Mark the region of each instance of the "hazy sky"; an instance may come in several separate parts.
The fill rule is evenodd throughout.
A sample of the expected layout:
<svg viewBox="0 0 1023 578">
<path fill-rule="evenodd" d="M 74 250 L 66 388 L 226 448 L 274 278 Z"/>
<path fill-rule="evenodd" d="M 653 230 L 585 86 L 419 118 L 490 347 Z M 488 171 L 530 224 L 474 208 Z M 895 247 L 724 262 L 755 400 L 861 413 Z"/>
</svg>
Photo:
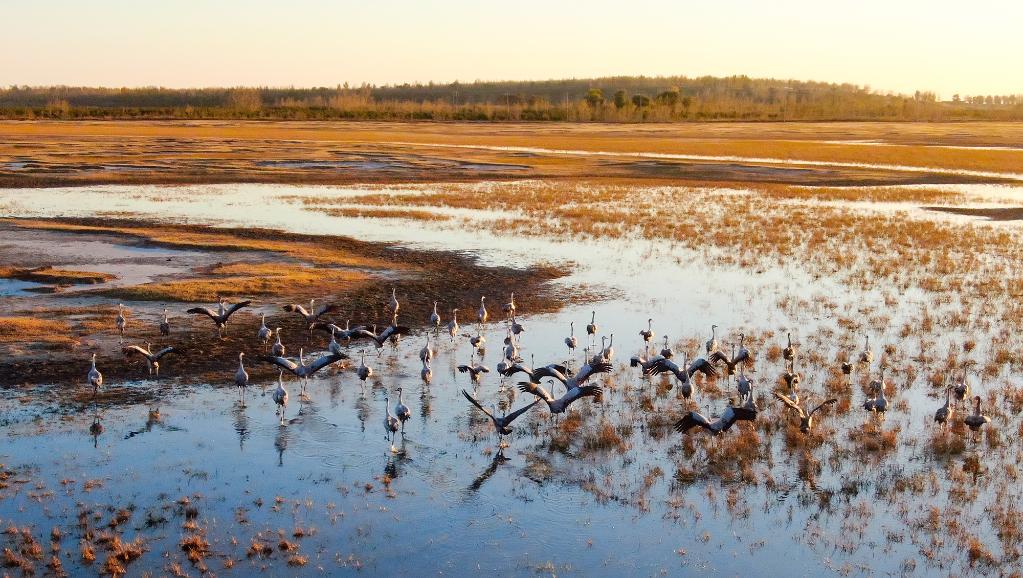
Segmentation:
<svg viewBox="0 0 1023 578">
<path fill-rule="evenodd" d="M 321 85 L 489 79 L 538 79 L 619 75 L 746 75 L 847 82 L 893 91 L 933 90 L 942 95 L 1023 93 L 1023 0 L 922 1 L 900 0 L 833 2 L 802 0 L 704 0 L 700 2 L 660 0 L 587 1 L 387 0 L 338 1 L 318 0 L 1 0 L 0 84 L 141 86 Z"/>
</svg>

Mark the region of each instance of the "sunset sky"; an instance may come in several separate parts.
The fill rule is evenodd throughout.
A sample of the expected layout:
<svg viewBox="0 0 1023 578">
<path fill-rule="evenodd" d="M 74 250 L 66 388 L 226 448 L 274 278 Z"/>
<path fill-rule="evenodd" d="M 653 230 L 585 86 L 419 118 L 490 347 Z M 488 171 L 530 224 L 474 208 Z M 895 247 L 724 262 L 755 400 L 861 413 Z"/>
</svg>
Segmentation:
<svg viewBox="0 0 1023 578">
<path fill-rule="evenodd" d="M 941 95 L 1023 93 L 1022 2 L 979 0 L 971 2 L 868 0 L 856 3 L 801 0 L 688 2 L 653 0 L 567 2 L 562 0 L 495 2 L 465 0 L 340 2 L 323 0 L 266 1 L 204 0 L 148 1 L 109 0 L 33 2 L 20 0 L 3 4 L 4 33 L 0 35 L 0 83 L 178 87 L 252 85 L 332 86 L 340 83 L 564 78 L 618 75 L 743 75 L 856 83 L 890 91 L 933 90 Z"/>
</svg>

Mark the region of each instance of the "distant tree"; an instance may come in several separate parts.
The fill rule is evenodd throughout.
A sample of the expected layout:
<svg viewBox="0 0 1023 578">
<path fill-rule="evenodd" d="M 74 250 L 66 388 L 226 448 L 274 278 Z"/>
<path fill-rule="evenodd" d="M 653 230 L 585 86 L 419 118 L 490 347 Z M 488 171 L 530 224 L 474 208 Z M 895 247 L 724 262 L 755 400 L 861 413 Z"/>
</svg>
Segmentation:
<svg viewBox="0 0 1023 578">
<path fill-rule="evenodd" d="M 619 90 L 614 93 L 613 97 L 613 101 L 616 108 L 621 109 L 627 105 L 628 101 L 627 94 L 625 90 Z"/>
<path fill-rule="evenodd" d="M 638 108 L 644 108 L 650 106 L 651 100 L 648 96 L 640 94 L 632 95 L 632 104 Z"/>
<path fill-rule="evenodd" d="M 960 102 L 961 104 L 961 99 L 960 94 L 957 93 L 953 95 L 953 103 L 959 104 Z"/>
<path fill-rule="evenodd" d="M 586 92 L 585 100 L 589 106 L 596 108 L 604 103 L 604 98 L 602 90 L 598 88 L 591 88 Z"/>
<path fill-rule="evenodd" d="M 658 104 L 674 107 L 679 103 L 680 95 L 678 88 L 672 88 L 658 94 L 655 99 Z"/>
<path fill-rule="evenodd" d="M 258 90 L 250 88 L 237 88 L 229 91 L 227 101 L 227 106 L 232 109 L 248 113 L 258 112 L 262 107 L 262 98 Z"/>
</svg>

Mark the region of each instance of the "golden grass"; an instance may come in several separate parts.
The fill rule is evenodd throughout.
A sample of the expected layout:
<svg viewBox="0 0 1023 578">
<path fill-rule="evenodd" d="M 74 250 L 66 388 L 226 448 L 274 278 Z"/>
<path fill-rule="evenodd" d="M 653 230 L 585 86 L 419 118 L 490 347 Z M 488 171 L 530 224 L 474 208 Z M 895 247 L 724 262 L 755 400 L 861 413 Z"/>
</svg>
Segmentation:
<svg viewBox="0 0 1023 578">
<path fill-rule="evenodd" d="M 209 272 L 215 276 L 173 281 L 148 283 L 140 285 L 99 290 L 97 293 L 113 298 L 142 301 L 211 302 L 220 297 L 249 297 L 300 293 L 342 285 L 349 291 L 370 284 L 373 278 L 368 274 L 358 271 L 328 268 L 314 268 L 266 263 L 232 263 L 212 268 Z"/>
<path fill-rule="evenodd" d="M 43 167 L 39 172 L 0 170 L 4 182 L 30 185 L 106 182 L 359 182 L 460 181 L 488 178 L 488 173 L 458 166 L 449 159 L 524 165 L 532 170 L 503 173 L 506 178 L 611 175 L 668 175 L 676 179 L 718 178 L 697 167 L 689 167 L 685 177 L 656 169 L 618 166 L 644 159 L 624 157 L 589 157 L 548 154 L 517 156 L 514 152 L 444 146 L 530 147 L 597 152 L 749 157 L 788 161 L 854 163 L 1016 173 L 1023 164 L 1023 150 L 981 150 L 921 146 L 927 144 L 1018 146 L 1023 139 L 1018 123 L 925 124 L 921 123 L 712 123 L 632 126 L 581 124 L 545 124 L 391 123 L 213 122 L 95 121 L 91 122 L 0 122 L 0 158 L 23 158 L 25 151 L 16 145 L 33 144 L 32 159 Z M 403 159 L 399 171 L 317 169 L 266 165 L 267 159 L 333 161 L 338 147 L 352 154 L 386 154 Z M 908 175 L 878 170 L 863 171 L 832 170 L 828 179 L 845 180 L 858 173 L 860 178 L 897 182 Z M 898 143 L 906 146 L 872 146 L 822 141 L 873 140 Z M 176 139 L 176 152 L 168 158 L 165 139 Z M 778 177 L 747 175 L 744 180 L 771 182 Z M 99 169 L 103 165 L 134 165 L 135 170 Z M 928 181 L 928 177 L 915 174 L 914 179 Z M 732 161 L 718 163 L 727 169 Z"/>
<path fill-rule="evenodd" d="M 9 267 L 0 267 L 0 278 L 9 278 L 35 282 L 62 285 L 85 284 L 95 284 L 107 282 L 116 279 L 116 275 L 106 273 L 55 269 L 51 267 L 43 267 L 32 269 L 20 269 Z"/>
<path fill-rule="evenodd" d="M 49 345 L 73 345 L 76 341 L 70 336 L 71 328 L 67 322 L 24 316 L 2 316 L 0 320 L 0 343 L 7 344 L 15 344 L 32 342 L 43 343 Z"/>
<path fill-rule="evenodd" d="M 337 217 L 368 218 L 387 218 L 410 219 L 425 221 L 442 221 L 451 220 L 450 216 L 422 210 L 385 209 L 369 207 L 307 207 L 306 210 L 314 211 Z"/>
<path fill-rule="evenodd" d="M 962 194 L 940 189 L 892 187 L 812 187 L 781 185 L 774 186 L 763 184 L 755 186 L 757 192 L 768 198 L 780 199 L 854 202 L 890 202 L 913 203 L 954 203 L 961 202 L 965 199 Z"/>
</svg>

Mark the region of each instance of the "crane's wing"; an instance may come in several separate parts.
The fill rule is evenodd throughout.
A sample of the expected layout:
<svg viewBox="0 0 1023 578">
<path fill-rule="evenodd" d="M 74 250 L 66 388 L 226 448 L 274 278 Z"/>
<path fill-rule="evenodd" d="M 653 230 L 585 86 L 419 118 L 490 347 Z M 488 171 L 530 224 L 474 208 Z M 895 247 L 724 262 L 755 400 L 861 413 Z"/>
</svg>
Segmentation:
<svg viewBox="0 0 1023 578">
<path fill-rule="evenodd" d="M 532 379 L 537 382 L 544 378 L 550 378 L 555 379 L 564 384 L 567 382 L 567 378 L 564 373 L 564 372 L 558 369 L 559 366 L 549 365 L 537 369 L 533 371 Z"/>
<path fill-rule="evenodd" d="M 191 314 L 203 314 L 215 320 L 218 318 L 218 314 L 208 308 L 204 307 L 195 307 L 187 310 L 186 309 L 186 313 Z"/>
<path fill-rule="evenodd" d="M 475 375 L 475 368 L 468 365 L 463 364 L 457 366 L 458 371 L 462 373 L 471 373 Z"/>
<path fill-rule="evenodd" d="M 317 321 L 312 324 L 312 328 L 323 331 L 329 335 L 335 335 L 339 338 L 346 338 L 346 331 L 335 324 L 326 322 Z"/>
<path fill-rule="evenodd" d="M 585 381 L 594 374 L 605 373 L 611 372 L 613 368 L 612 364 L 606 361 L 602 361 L 598 363 L 587 364 L 581 367 L 575 378 L 575 383 L 581 383 Z"/>
<path fill-rule="evenodd" d="M 799 405 L 793 400 L 787 396 L 783 394 L 776 392 L 772 392 L 774 396 L 785 404 L 785 405 L 801 414 L 803 413 Z"/>
<path fill-rule="evenodd" d="M 343 353 L 335 354 L 331 353 L 331 354 L 324 355 L 315 360 L 312 364 L 308 366 L 307 374 L 310 375 L 323 368 L 337 362 L 345 359 L 349 359 L 349 356 Z"/>
<path fill-rule="evenodd" d="M 233 314 L 239 310 L 250 305 L 252 300 L 246 300 L 240 302 L 233 305 L 227 309 L 224 315 L 224 319 L 225 321 Z"/>
<path fill-rule="evenodd" d="M 563 364 L 552 364 L 554 363 L 546 365 L 545 367 L 555 371 L 559 372 L 565 376 L 570 376 L 570 370 Z"/>
<path fill-rule="evenodd" d="M 732 415 L 732 421 L 753 421 L 757 418 L 758 411 L 755 406 L 744 405 L 742 406 L 729 406 L 724 415 Z"/>
<path fill-rule="evenodd" d="M 377 341 L 381 344 L 389 338 L 395 335 L 407 335 L 411 333 L 411 329 L 406 326 L 389 326 L 377 337 Z"/>
<path fill-rule="evenodd" d="M 735 407 L 729 405 L 722 414 L 711 427 L 713 432 L 718 433 L 728 431 L 737 420 L 740 419 Z"/>
<path fill-rule="evenodd" d="M 314 318 L 322 315 L 326 313 L 331 313 L 336 311 L 340 308 L 336 304 L 330 303 L 326 303 L 316 308 L 314 311 L 310 312 Z"/>
<path fill-rule="evenodd" d="M 309 318 L 309 314 L 302 305 L 292 304 L 287 305 L 283 306 L 283 310 L 287 312 L 297 312 L 304 317 Z"/>
<path fill-rule="evenodd" d="M 378 336 L 374 333 L 364 328 L 358 328 L 349 332 L 349 338 L 353 340 L 368 339 L 378 341 Z"/>
<path fill-rule="evenodd" d="M 698 372 L 702 373 L 708 377 L 717 377 L 719 374 L 717 368 L 704 358 L 698 358 L 687 368 L 687 373 L 691 376 Z"/>
<path fill-rule="evenodd" d="M 463 388 L 462 392 L 463 396 L 473 405 L 481 411 L 486 415 L 492 420 L 496 418 L 487 410 L 473 397 L 469 394 Z"/>
<path fill-rule="evenodd" d="M 292 373 L 294 373 L 299 366 L 291 360 L 282 357 L 270 356 L 266 356 L 264 359 L 268 362 Z"/>
<path fill-rule="evenodd" d="M 744 363 L 750 361 L 751 357 L 749 352 L 746 348 L 742 348 L 731 361 L 729 365 L 735 366 L 740 363 Z"/>
<path fill-rule="evenodd" d="M 722 351 L 718 350 L 710 354 L 710 363 L 716 364 L 722 362 L 726 364 L 730 364 L 730 359 Z"/>
<path fill-rule="evenodd" d="M 541 399 L 536 399 L 535 401 L 505 416 L 505 425 L 509 425 L 516 419 L 536 405 L 542 401 Z"/>
<path fill-rule="evenodd" d="M 598 402 L 602 400 L 602 388 L 598 386 L 594 386 L 583 386 L 574 388 L 565 394 L 566 405 L 584 397 L 593 397 Z"/>
<path fill-rule="evenodd" d="M 688 413 L 675 423 L 674 428 L 678 432 L 686 434 L 694 427 L 702 427 L 709 430 L 711 429 L 709 420 L 697 411 L 691 411 Z"/>
<path fill-rule="evenodd" d="M 680 368 L 672 361 L 664 358 L 660 358 L 649 364 L 649 366 L 644 366 L 643 375 L 655 375 L 671 371 L 677 375 L 681 373 Z"/>
<path fill-rule="evenodd" d="M 825 406 L 837 403 L 838 400 L 836 398 L 832 398 L 827 400 L 825 400 L 810 411 L 809 415 L 812 415 L 820 410 Z"/>
<path fill-rule="evenodd" d="M 126 354 L 135 353 L 139 354 L 146 357 L 150 357 L 150 352 L 141 346 L 135 345 L 124 347 L 122 351 Z"/>
<path fill-rule="evenodd" d="M 154 357 L 158 360 L 167 354 L 172 353 L 178 353 L 178 350 L 171 346 L 168 346 L 154 354 Z"/>
<path fill-rule="evenodd" d="M 532 394 L 548 402 L 553 402 L 554 400 L 550 393 L 539 384 L 530 382 L 518 382 L 520 392 Z"/>
<path fill-rule="evenodd" d="M 527 366 L 525 366 L 519 363 L 514 363 L 506 369 L 502 374 L 507 377 L 519 372 L 524 373 L 532 379 L 533 377 L 533 370 Z"/>
</svg>

